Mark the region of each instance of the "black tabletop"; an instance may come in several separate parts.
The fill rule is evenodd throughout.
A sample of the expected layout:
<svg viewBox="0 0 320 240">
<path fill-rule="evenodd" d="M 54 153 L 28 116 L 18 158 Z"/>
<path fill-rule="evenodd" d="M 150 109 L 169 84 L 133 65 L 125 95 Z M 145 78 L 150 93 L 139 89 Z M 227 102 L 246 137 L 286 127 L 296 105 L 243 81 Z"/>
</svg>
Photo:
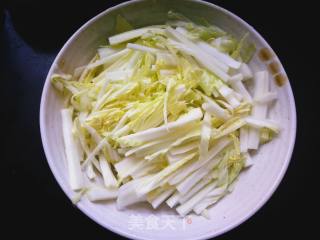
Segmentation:
<svg viewBox="0 0 320 240">
<path fill-rule="evenodd" d="M 47 73 L 54 58 L 66 40 L 84 23 L 95 15 L 121 1 L 75 1 L 71 3 L 51 1 L 38 2 L 30 1 L 11 1 L 0 4 L 0 54 L 1 138 L 1 165 L 4 190 L 1 194 L 3 213 L 2 217 L 5 226 L 1 228 L 10 232 L 10 239 L 16 239 L 20 235 L 33 238 L 44 237 L 43 232 L 52 238 L 80 236 L 89 239 L 104 239 L 108 237 L 122 238 L 99 226 L 74 207 L 57 184 L 48 166 L 41 143 L 39 127 L 39 109 L 41 92 Z M 280 186 L 264 207 L 250 219 L 235 229 L 216 239 L 268 239 L 292 236 L 310 238 L 315 231 L 315 225 L 319 210 L 316 200 L 319 186 L 313 186 L 316 182 L 316 163 L 319 159 L 319 155 L 316 151 L 318 127 L 316 113 L 318 111 L 319 95 L 316 83 L 319 77 L 319 43 L 316 36 L 319 17 L 315 7 L 306 2 L 302 2 L 281 4 L 277 1 L 213 1 L 217 4 L 233 12 L 255 27 L 270 44 L 280 58 L 288 74 L 296 101 L 298 116 L 298 128 L 296 144 L 290 166 Z"/>
</svg>

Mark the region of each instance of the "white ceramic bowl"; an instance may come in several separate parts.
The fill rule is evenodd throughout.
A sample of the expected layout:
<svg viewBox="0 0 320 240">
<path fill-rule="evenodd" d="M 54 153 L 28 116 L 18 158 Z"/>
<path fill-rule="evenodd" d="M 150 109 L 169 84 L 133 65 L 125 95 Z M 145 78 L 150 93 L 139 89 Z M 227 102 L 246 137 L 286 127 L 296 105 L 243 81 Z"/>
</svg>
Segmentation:
<svg viewBox="0 0 320 240">
<path fill-rule="evenodd" d="M 286 81 L 282 87 L 277 87 L 274 80 L 271 76 L 272 88 L 278 92 L 279 99 L 270 112 L 271 117 L 280 122 L 282 127 L 281 134 L 270 143 L 263 146 L 254 157 L 254 167 L 242 173 L 234 191 L 209 210 L 212 219 L 208 220 L 202 217 L 192 216 L 184 220 L 179 218 L 174 211 L 164 206 L 154 212 L 147 204 L 142 204 L 123 211 L 118 211 L 114 202 L 100 203 L 91 203 L 84 198 L 77 205 L 82 211 L 92 219 L 109 230 L 132 239 L 205 239 L 217 236 L 239 225 L 251 216 L 268 200 L 279 184 L 288 166 L 294 146 L 296 130 L 296 113 L 294 100 L 289 81 Z M 163 23 L 166 19 L 167 10 L 173 9 L 186 15 L 203 17 L 237 36 L 250 32 L 252 41 L 256 44 L 257 49 L 267 49 L 272 59 L 263 61 L 256 55 L 250 64 L 253 70 L 268 69 L 267 65 L 271 63 L 278 63 L 278 70 L 285 80 L 287 76 L 278 58 L 264 39 L 250 26 L 238 17 L 224 9 L 210 3 L 194 0 L 190 1 L 170 0 L 142 0 L 140 1 L 132 1 L 118 5 L 103 12 L 86 23 L 68 40 L 57 56 L 48 74 L 43 91 L 41 102 L 40 117 L 41 135 L 46 156 L 50 167 L 55 177 L 63 190 L 70 199 L 73 195 L 68 183 L 62 136 L 61 121 L 59 111 L 62 107 L 62 102 L 50 83 L 50 76 L 59 69 L 67 73 L 72 73 L 74 68 L 86 64 L 92 57 L 97 47 L 111 34 L 117 14 L 121 14 L 137 27 Z"/>
</svg>

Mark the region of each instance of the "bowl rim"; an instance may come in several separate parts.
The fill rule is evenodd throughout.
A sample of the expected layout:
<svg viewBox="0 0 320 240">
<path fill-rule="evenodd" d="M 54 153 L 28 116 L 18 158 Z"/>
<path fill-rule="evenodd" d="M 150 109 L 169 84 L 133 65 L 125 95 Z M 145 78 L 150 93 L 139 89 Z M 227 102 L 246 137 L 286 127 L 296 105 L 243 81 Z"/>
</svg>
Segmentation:
<svg viewBox="0 0 320 240">
<path fill-rule="evenodd" d="M 47 99 L 47 95 L 50 84 L 50 78 L 54 71 L 57 63 L 65 51 L 80 34 L 93 23 L 107 14 L 117 9 L 140 2 L 143 2 L 147 0 L 131 0 L 118 4 L 103 11 L 93 17 L 85 23 L 68 39 L 55 58 L 50 68 L 45 81 L 41 96 L 39 120 L 40 120 L 40 130 L 42 143 L 48 164 L 57 182 L 67 197 L 70 198 L 68 194 L 63 180 L 57 170 L 54 163 L 53 157 L 50 155 L 48 142 L 46 138 L 45 112 Z M 292 132 L 292 137 L 289 141 L 288 148 L 283 165 L 274 181 L 272 186 L 265 193 L 263 197 L 257 204 L 257 205 L 233 223 L 229 224 L 213 233 L 205 233 L 194 238 L 198 240 L 216 237 L 225 233 L 239 226 L 260 210 L 271 197 L 278 187 L 282 180 L 288 168 L 293 152 L 296 139 L 297 121 L 297 116 L 294 96 L 291 88 L 290 81 L 288 81 L 288 92 L 289 100 L 292 110 L 292 112 L 290 116 L 292 125 L 289 131 Z M 267 42 L 254 28 L 241 18 L 235 14 L 215 4 L 201 0 L 187 0 L 189 1 L 204 5 L 210 8 L 214 8 L 219 11 L 220 11 L 251 30 L 259 40 L 266 46 L 273 51 L 276 58 L 279 58 Z M 80 204 L 76 205 L 83 213 L 95 222 L 107 229 L 122 236 L 132 239 L 149 239 L 135 234 L 129 233 L 120 227 L 114 227 L 107 224 L 97 218 L 85 207 Z M 278 61 L 282 69 L 284 69 L 280 60 Z M 287 78 L 285 70 L 284 73 Z"/>
</svg>

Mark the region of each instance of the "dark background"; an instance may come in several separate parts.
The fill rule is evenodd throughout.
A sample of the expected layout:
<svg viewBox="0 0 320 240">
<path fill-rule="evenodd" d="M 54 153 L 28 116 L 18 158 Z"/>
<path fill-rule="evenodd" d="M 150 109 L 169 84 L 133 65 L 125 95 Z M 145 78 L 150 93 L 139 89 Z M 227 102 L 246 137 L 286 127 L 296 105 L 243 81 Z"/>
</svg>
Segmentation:
<svg viewBox="0 0 320 240">
<path fill-rule="evenodd" d="M 5 221 L 1 228 L 10 234 L 10 239 L 17 239 L 19 235 L 28 238 L 53 237 L 73 237 L 78 236 L 89 239 L 103 239 L 111 237 L 121 238 L 96 224 L 74 207 L 64 194 L 56 182 L 47 164 L 41 143 L 38 120 L 41 91 L 50 65 L 65 41 L 83 24 L 98 13 L 122 1 L 99 1 L 93 0 L 80 2 L 30 1 L 8 1 L 0 3 L 0 89 L 1 133 L 1 170 L 2 184 L 1 201 L 3 201 L 1 218 Z M 262 209 L 242 225 L 218 238 L 218 240 L 249 239 L 266 239 L 294 237 L 311 238 L 317 231 L 319 211 L 317 198 L 319 187 L 316 183 L 317 174 L 316 162 L 320 160 L 316 149 L 318 145 L 316 138 L 318 130 L 316 113 L 319 109 L 319 91 L 316 84 L 319 80 L 319 43 L 317 35 L 319 20 L 318 7 L 309 4 L 313 1 L 283 1 L 283 5 L 276 1 L 212 1 L 233 12 L 255 27 L 265 38 L 279 56 L 288 74 L 295 97 L 298 115 L 298 127 L 296 145 L 289 168 L 280 186 L 272 197 Z"/>
</svg>

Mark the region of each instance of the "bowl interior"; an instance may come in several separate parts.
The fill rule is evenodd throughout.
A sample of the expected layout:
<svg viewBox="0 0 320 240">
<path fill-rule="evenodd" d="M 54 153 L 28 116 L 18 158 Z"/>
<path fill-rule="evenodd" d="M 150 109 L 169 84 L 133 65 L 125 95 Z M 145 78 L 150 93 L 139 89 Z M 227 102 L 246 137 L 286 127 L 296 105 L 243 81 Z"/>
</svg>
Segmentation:
<svg viewBox="0 0 320 240">
<path fill-rule="evenodd" d="M 84 198 L 77 206 L 86 214 L 104 227 L 130 238 L 147 239 L 199 239 L 212 237 L 220 234 L 236 226 L 245 220 L 258 210 L 272 194 L 282 178 L 290 160 L 295 138 L 296 118 L 294 101 L 290 85 L 287 80 L 281 88 L 275 84 L 274 77 L 270 74 L 272 89 L 278 93 L 278 100 L 269 112 L 269 116 L 280 123 L 282 128 L 279 136 L 270 143 L 265 145 L 253 156 L 254 164 L 251 168 L 242 173 L 233 192 L 209 209 L 211 220 L 192 215 L 184 219 L 179 218 L 174 210 L 169 209 L 165 204 L 155 211 L 147 204 L 140 204 L 123 211 L 118 211 L 114 202 L 91 203 Z M 279 71 L 286 80 L 286 75 L 279 60 L 270 47 L 254 29 L 237 17 L 223 9 L 211 4 L 199 1 L 161 0 L 150 0 L 148 1 L 133 1 L 119 5 L 104 12 L 91 20 L 76 32 L 65 45 L 55 60 L 48 75 L 43 92 L 40 115 L 41 135 L 48 162 L 58 182 L 70 199 L 74 194 L 69 187 L 68 182 L 62 135 L 60 113 L 63 103 L 59 96 L 50 84 L 50 76 L 57 71 L 72 73 L 75 67 L 84 65 L 91 59 L 99 45 L 103 44 L 108 36 L 112 35 L 116 16 L 120 13 L 136 27 L 165 23 L 168 10 L 175 10 L 193 19 L 202 17 L 239 37 L 248 31 L 252 41 L 256 44 L 257 50 L 267 48 L 273 57 L 269 61 L 263 61 L 256 55 L 249 65 L 256 71 L 268 69 L 268 65 L 272 62 L 278 63 Z"/>
</svg>

